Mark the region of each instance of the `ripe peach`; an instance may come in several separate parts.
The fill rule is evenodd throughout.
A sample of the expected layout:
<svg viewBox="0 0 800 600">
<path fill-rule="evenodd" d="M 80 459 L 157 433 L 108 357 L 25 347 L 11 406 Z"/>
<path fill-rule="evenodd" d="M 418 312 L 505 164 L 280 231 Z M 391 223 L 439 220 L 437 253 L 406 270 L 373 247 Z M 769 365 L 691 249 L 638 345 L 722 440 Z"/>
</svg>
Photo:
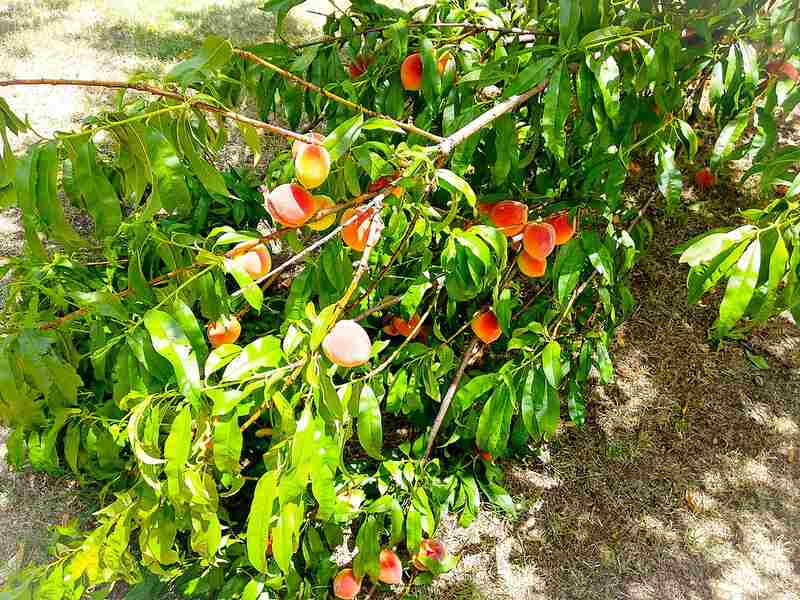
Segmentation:
<svg viewBox="0 0 800 600">
<path fill-rule="evenodd" d="M 361 579 L 355 577 L 352 569 L 347 568 L 340 571 L 335 577 L 333 583 L 333 590 L 335 597 L 344 600 L 352 600 L 359 594 L 361 587 Z"/>
<path fill-rule="evenodd" d="M 556 241 L 556 233 L 554 227 L 548 223 L 533 223 L 526 226 L 524 231 L 523 244 L 525 250 L 531 257 L 543 260 L 553 251 Z"/>
<path fill-rule="evenodd" d="M 295 140 L 292 145 L 291 152 L 292 150 L 292 157 L 295 158 L 299 152 L 302 147 L 310 145 L 306 143 L 299 140 Z M 312 132 L 307 136 L 321 143 L 324 142 L 325 138 L 322 134 L 316 132 Z"/>
<path fill-rule="evenodd" d="M 388 335 L 393 337 L 398 335 L 398 333 L 394 326 L 393 322 L 383 326 L 382 330 Z"/>
<path fill-rule="evenodd" d="M 423 63 L 421 55 L 417 52 L 406 57 L 401 66 L 400 73 L 402 85 L 407 91 L 417 91 L 422 87 L 423 71 Z"/>
<path fill-rule="evenodd" d="M 360 55 L 355 58 L 354 62 L 349 65 L 348 68 L 351 78 L 352 79 L 357 79 L 366 72 L 373 59 Z"/>
<path fill-rule="evenodd" d="M 800 82 L 800 71 L 792 64 L 788 62 L 772 61 L 767 64 L 767 71 L 771 74 L 783 79 L 790 79 L 796 82 Z"/>
<path fill-rule="evenodd" d="M 491 309 L 481 313 L 472 320 L 471 326 L 477 337 L 487 344 L 491 344 L 499 338 L 502 332 L 495 313 Z"/>
<path fill-rule="evenodd" d="M 419 323 L 420 319 L 417 315 L 413 315 L 408 321 L 399 317 L 393 319 L 392 325 L 397 334 L 408 338 L 412 333 L 414 329 Z"/>
<path fill-rule="evenodd" d="M 528 215 L 528 206 L 520 202 L 510 200 L 506 200 L 494 204 L 489 213 L 489 216 L 495 226 L 509 238 L 521 232 L 527 223 Z"/>
<path fill-rule="evenodd" d="M 321 231 L 330 227 L 335 221 L 336 215 L 333 211 L 323 217 L 316 219 L 311 219 L 308 223 L 309 228 L 316 231 Z M 333 208 L 335 205 L 333 201 L 330 197 L 323 195 L 316 195 L 312 197 L 315 204 L 315 215 L 319 214 L 321 210 Z"/>
<path fill-rule="evenodd" d="M 363 210 L 353 209 L 349 209 L 344 212 L 341 218 L 341 223 L 347 223 L 354 215 L 358 214 L 357 218 L 342 228 L 342 238 L 346 245 L 357 251 L 362 251 L 365 249 L 370 233 L 377 234 L 382 230 L 383 226 L 380 216 L 376 214 L 373 208 Z"/>
<path fill-rule="evenodd" d="M 242 267 L 253 280 L 259 279 L 268 273 L 271 269 L 271 257 L 265 245 L 260 243 L 255 245 L 250 242 L 242 242 L 233 248 L 231 259 Z"/>
<path fill-rule="evenodd" d="M 479 449 L 478 452 L 479 457 L 483 460 L 489 462 L 493 462 L 493 457 L 491 453 L 487 451 L 483 451 Z"/>
<path fill-rule="evenodd" d="M 492 210 L 497 203 L 478 203 L 477 208 L 479 213 L 490 215 Z"/>
<path fill-rule="evenodd" d="M 385 549 L 380 552 L 379 560 L 380 564 L 380 569 L 379 580 L 384 583 L 394 585 L 402 583 L 402 573 L 403 571 L 402 564 L 397 554 L 390 550 Z"/>
<path fill-rule="evenodd" d="M 419 570 L 424 571 L 428 570 L 426 566 L 417 559 L 421 557 L 438 562 L 444 559 L 446 555 L 446 547 L 442 542 L 432 539 L 423 539 L 418 552 L 414 557 L 414 566 Z"/>
<path fill-rule="evenodd" d="M 542 277 L 545 273 L 547 266 L 546 260 L 532 257 L 524 251 L 517 256 L 517 266 L 522 273 L 528 277 L 533 278 L 537 278 Z"/>
<path fill-rule="evenodd" d="M 368 362 L 372 349 L 371 341 L 368 334 L 355 320 L 340 320 L 336 324 L 323 340 L 322 345 L 323 350 L 328 359 L 336 365 L 349 368 L 359 366 Z"/>
<path fill-rule="evenodd" d="M 295 174 L 299 182 L 307 189 L 312 189 L 321 185 L 327 178 L 330 172 L 331 162 L 329 152 L 325 147 L 317 145 L 304 144 L 299 150 L 294 160 Z"/>
<path fill-rule="evenodd" d="M 234 315 L 229 317 L 224 317 L 218 321 L 210 322 L 207 327 L 207 336 L 212 347 L 216 348 L 224 344 L 231 344 L 236 342 L 240 335 L 241 331 L 241 326 L 239 321 Z"/>
<path fill-rule="evenodd" d="M 547 219 L 546 222 L 550 224 L 555 229 L 555 245 L 562 245 L 568 241 L 573 237 L 575 230 L 575 220 L 570 221 L 569 218 L 568 212 L 564 211 Z"/>
<path fill-rule="evenodd" d="M 300 227 L 313 217 L 316 205 L 310 193 L 300 185 L 287 183 L 280 185 L 270 192 L 266 200 L 266 208 L 275 221 L 287 227 Z"/>
<path fill-rule="evenodd" d="M 695 183 L 699 188 L 703 189 L 707 189 L 713 186 L 715 182 L 715 177 L 709 168 L 705 167 L 696 173 L 694 179 Z"/>
<path fill-rule="evenodd" d="M 641 172 L 641 167 L 638 162 L 631 160 L 628 165 L 628 173 L 634 176 L 638 176 Z"/>
</svg>

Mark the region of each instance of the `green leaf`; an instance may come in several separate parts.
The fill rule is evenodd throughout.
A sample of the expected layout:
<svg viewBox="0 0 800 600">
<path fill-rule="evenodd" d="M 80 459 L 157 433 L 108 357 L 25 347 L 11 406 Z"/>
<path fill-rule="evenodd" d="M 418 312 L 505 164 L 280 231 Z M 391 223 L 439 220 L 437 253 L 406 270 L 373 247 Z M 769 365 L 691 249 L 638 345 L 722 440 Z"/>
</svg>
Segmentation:
<svg viewBox="0 0 800 600">
<path fill-rule="evenodd" d="M 525 92 L 541 84 L 547 79 L 556 63 L 560 59 L 556 55 L 541 59 L 536 59 L 532 58 L 528 65 L 513 78 L 511 78 L 508 84 L 504 89 L 503 96 L 505 98 Z"/>
<path fill-rule="evenodd" d="M 523 423 L 530 436 L 535 439 L 539 439 L 541 435 L 536 418 L 536 414 L 543 400 L 541 397 L 536 395 L 537 390 L 536 381 L 539 370 L 531 367 L 528 371 L 522 387 L 522 392 L 520 396 L 520 406 Z"/>
<path fill-rule="evenodd" d="M 680 119 L 677 119 L 681 136 L 684 141 L 689 154 L 689 161 L 693 162 L 697 153 L 698 147 L 698 138 L 693 128 L 687 122 Z"/>
<path fill-rule="evenodd" d="M 545 145 L 557 159 L 564 159 L 566 146 L 566 122 L 570 112 L 572 93 L 568 69 L 566 63 L 561 62 L 556 68 L 550 80 L 544 100 L 544 111 L 541 122 L 542 134 L 545 141 Z M 575 0 L 565 0 L 569 3 Z"/>
<path fill-rule="evenodd" d="M 173 367 L 181 393 L 192 402 L 199 400 L 200 396 L 200 375 L 196 355 L 187 337 L 178 324 L 169 314 L 159 310 L 151 309 L 144 315 L 144 324 L 150 335 L 154 349 L 159 354 L 168 360 Z"/>
<path fill-rule="evenodd" d="M 544 372 L 542 369 L 537 369 L 534 379 L 534 395 L 539 399 L 535 413 L 538 430 L 545 439 L 549 439 L 554 434 L 558 427 L 560 420 L 560 402 L 557 391 L 550 385 Z"/>
<path fill-rule="evenodd" d="M 243 349 L 239 346 L 234 344 L 224 344 L 212 350 L 207 359 L 204 368 L 204 376 L 207 379 L 215 372 L 225 366 L 237 357 Z"/>
<path fill-rule="evenodd" d="M 326 137 L 324 145 L 329 152 L 332 164 L 334 163 L 341 157 L 347 154 L 354 141 L 360 134 L 364 121 L 363 114 L 360 113 L 340 125 Z"/>
<path fill-rule="evenodd" d="M 381 450 L 383 443 L 383 438 L 382 421 L 379 402 L 372 388 L 369 384 L 365 384 L 362 388 L 358 406 L 357 432 L 360 443 L 369 456 L 378 460 L 382 460 Z"/>
<path fill-rule="evenodd" d="M 192 57 L 179 63 L 172 68 L 167 75 L 167 80 L 176 81 L 183 87 L 188 87 L 194 83 L 201 81 L 207 76 L 220 69 L 229 62 L 233 55 L 233 48 L 229 41 L 221 37 L 211 36 L 206 39 L 201 48 L 193 52 Z"/>
<path fill-rule="evenodd" d="M 445 169 L 436 169 L 437 182 L 452 194 L 461 193 L 473 209 L 477 204 L 477 197 L 468 182 L 449 170 Z"/>
<path fill-rule="evenodd" d="M 364 520 L 360 528 L 356 537 L 356 545 L 357 553 L 353 562 L 353 570 L 356 577 L 361 577 L 368 575 L 376 580 L 381 572 L 379 559 L 380 549 L 380 535 L 377 526 L 377 518 L 373 515 L 368 515 Z"/>
<path fill-rule="evenodd" d="M 510 433 L 511 418 L 513 413 L 513 406 L 508 388 L 503 384 L 495 392 L 484 406 L 480 415 L 476 432 L 476 443 L 481 450 L 487 451 L 495 456 L 499 456 L 505 451 Z"/>
<path fill-rule="evenodd" d="M 259 284 L 252 279 L 239 261 L 226 259 L 224 264 L 227 272 L 231 273 L 239 286 L 242 293 L 245 299 L 256 311 L 260 311 L 263 301 L 263 293 Z"/>
<path fill-rule="evenodd" d="M 749 122 L 751 113 L 749 110 L 745 110 L 730 121 L 722 130 L 714 145 L 710 159 L 711 168 L 716 168 L 719 164 L 727 159 L 733 153 L 736 143 L 743 133 Z"/>
<path fill-rule="evenodd" d="M 729 279 L 719 311 L 719 316 L 715 324 L 715 332 L 717 337 L 722 338 L 728 333 L 738 320 L 743 317 L 753 295 L 758 278 L 761 258 L 761 247 L 759 239 L 754 239 L 737 262 Z"/>
<path fill-rule="evenodd" d="M 362 129 L 370 131 L 373 130 L 380 130 L 387 131 L 392 133 L 405 134 L 405 130 L 396 125 L 394 122 L 387 119 L 379 118 L 372 118 L 363 123 Z"/>
<path fill-rule="evenodd" d="M 144 129 L 143 135 L 153 175 L 151 196 L 143 217 L 147 218 L 156 213 L 163 207 L 168 213 L 177 210 L 178 214 L 185 216 L 190 214 L 193 204 L 185 176 L 186 171 L 174 147 L 163 133 L 156 129 L 148 127 Z"/>
<path fill-rule="evenodd" d="M 683 181 L 681 173 L 675 163 L 674 149 L 670 146 L 666 145 L 662 145 L 656 153 L 657 182 L 659 190 L 666 200 L 668 212 L 674 211 L 681 204 L 681 195 L 683 187 Z"/>
<path fill-rule="evenodd" d="M 7 463 L 16 470 L 20 470 L 23 468 L 25 459 L 25 439 L 24 432 L 21 428 L 17 427 L 11 433 L 6 440 L 6 447 L 7 451 L 6 458 Z M 72 463 L 68 457 L 68 462 L 72 467 Z"/>
<path fill-rule="evenodd" d="M 570 418 L 576 425 L 580 426 L 584 424 L 585 420 L 585 399 L 580 384 L 574 379 L 569 382 L 568 403 L 568 409 Z"/>
<path fill-rule="evenodd" d="M 223 374 L 222 381 L 234 381 L 239 380 L 256 370 L 266 368 L 273 368 L 278 366 L 283 356 L 280 339 L 274 336 L 264 336 L 248 344 L 240 354 L 228 365 Z"/>
<path fill-rule="evenodd" d="M 296 503 L 290 502 L 281 505 L 278 515 L 278 521 L 273 531 L 273 555 L 281 571 L 286 575 L 290 570 L 292 557 L 297 548 L 299 533 L 303 520 L 302 507 Z"/>
<path fill-rule="evenodd" d="M 506 288 L 500 294 L 493 306 L 494 311 L 497 317 L 502 330 L 505 335 L 510 335 L 510 331 L 513 305 L 510 289 Z"/>
<path fill-rule="evenodd" d="M 577 45 L 578 40 L 581 11 L 580 0 L 559 0 L 559 46 L 570 48 Z"/>
<path fill-rule="evenodd" d="M 41 146 L 33 145 L 23 157 L 16 161 L 16 174 L 15 187 L 18 200 L 27 247 L 32 255 L 42 257 L 47 256 L 44 246 L 38 235 L 37 230 L 36 194 L 38 171 L 37 167 Z"/>
<path fill-rule="evenodd" d="M 201 156 L 196 148 L 192 135 L 191 126 L 188 119 L 182 119 L 178 121 L 177 129 L 178 141 L 182 153 L 188 160 L 192 170 L 209 193 L 213 193 L 228 197 L 228 190 L 222 174 L 218 171 Z"/>
<path fill-rule="evenodd" d="M 622 119 L 620 112 L 620 71 L 617 63 L 612 56 L 607 56 L 604 60 L 600 61 L 593 60 L 590 56 L 587 59 L 587 63 L 594 75 L 603 100 L 603 104 L 606 114 L 615 126 L 618 126 Z"/>
<path fill-rule="evenodd" d="M 561 306 L 566 303 L 576 286 L 584 267 L 586 256 L 584 252 L 579 238 L 573 238 L 560 247 L 557 254 L 553 271 L 553 275 L 556 291 L 556 297 Z"/>
<path fill-rule="evenodd" d="M 709 262 L 724 251 L 744 240 L 750 239 L 757 231 L 752 225 L 747 225 L 725 232 L 707 233 L 702 234 L 693 240 L 680 256 L 679 262 L 687 264 L 692 267 Z"/>
<path fill-rule="evenodd" d="M 240 429 L 237 417 L 235 414 L 225 418 L 221 417 L 215 422 L 213 438 L 214 444 L 213 448 L 214 462 L 217 468 L 222 472 L 238 473 L 240 467 L 239 463 L 243 444 L 243 435 Z"/>
<path fill-rule="evenodd" d="M 277 497 L 278 485 L 278 471 L 267 471 L 257 482 L 253 496 L 247 524 L 246 543 L 248 560 L 261 573 L 267 574 L 267 561 L 266 554 L 269 538 L 269 530 L 274 512 L 274 504 Z"/>
<path fill-rule="evenodd" d="M 182 301 L 178 299 L 173 304 L 172 315 L 188 338 L 197 358 L 198 362 L 204 362 L 208 353 L 208 349 L 204 335 L 191 308 Z"/>
<path fill-rule="evenodd" d="M 420 51 L 423 64 L 423 73 L 422 92 L 426 101 L 429 106 L 434 106 L 442 93 L 442 79 L 438 69 L 436 53 L 433 44 L 429 38 L 422 36 L 420 42 Z"/>
<path fill-rule="evenodd" d="M 562 376 L 561 361 L 561 347 L 555 340 L 551 340 L 545 347 L 542 352 L 542 367 L 548 382 L 552 388 L 558 389 L 560 385 Z"/>
<path fill-rule="evenodd" d="M 617 37 L 629 35 L 632 31 L 629 27 L 613 25 L 601 28 L 586 34 L 580 41 L 578 45 L 580 48 L 587 49 L 593 46 L 600 46 L 612 41 L 616 41 Z"/>
<path fill-rule="evenodd" d="M 777 239 L 773 248 L 769 255 L 769 266 L 768 277 L 766 283 L 766 295 L 760 308 L 753 316 L 757 321 L 763 321 L 772 316 L 774 311 L 780 284 L 784 276 L 789 258 L 788 249 L 781 235 L 777 233 Z"/>
<path fill-rule="evenodd" d="M 192 439 L 192 419 L 190 407 L 185 405 L 174 419 L 165 443 L 164 454 L 166 461 L 164 470 L 167 477 L 167 487 L 170 497 L 174 499 L 179 495 L 184 474 L 190 454 Z"/>
<path fill-rule="evenodd" d="M 276 30 L 279 35 L 283 32 L 283 24 L 288 13 L 293 8 L 301 4 L 305 0 L 270 0 L 261 7 L 263 11 L 276 14 L 277 18 L 277 26 Z"/>
<path fill-rule="evenodd" d="M 37 178 L 36 194 L 37 198 L 37 207 L 42 219 L 50 229 L 57 240 L 63 243 L 85 245 L 84 241 L 67 221 L 63 209 L 62 203 L 58 195 L 57 181 L 58 171 L 58 147 L 56 142 L 48 142 L 42 145 L 37 166 L 39 171 Z"/>
<path fill-rule="evenodd" d="M 607 285 L 611 285 L 614 279 L 614 266 L 613 259 L 608 249 L 601 241 L 596 231 L 584 231 L 581 237 L 583 248 L 592 265 L 603 278 Z"/>
</svg>

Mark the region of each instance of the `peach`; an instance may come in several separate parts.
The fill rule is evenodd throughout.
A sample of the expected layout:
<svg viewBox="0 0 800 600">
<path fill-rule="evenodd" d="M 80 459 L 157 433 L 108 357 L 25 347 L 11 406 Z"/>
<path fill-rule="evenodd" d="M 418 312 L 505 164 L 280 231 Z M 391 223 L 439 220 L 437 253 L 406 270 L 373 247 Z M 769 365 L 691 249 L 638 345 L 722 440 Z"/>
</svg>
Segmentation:
<svg viewBox="0 0 800 600">
<path fill-rule="evenodd" d="M 302 147 L 309 145 L 305 142 L 298 140 L 294 140 L 293 144 L 291 149 L 293 158 L 297 158 L 296 157 Z M 325 138 L 322 134 L 315 132 L 311 132 L 307 136 L 321 143 L 324 142 Z"/>
<path fill-rule="evenodd" d="M 554 227 L 548 223 L 533 223 L 527 225 L 524 230 L 523 243 L 524 249 L 531 257 L 543 260 L 552 252 L 555 246 L 556 238 L 556 233 Z"/>
<path fill-rule="evenodd" d="M 493 462 L 493 457 L 491 453 L 487 451 L 483 451 L 479 449 L 478 452 L 479 457 L 483 460 L 489 462 Z"/>
<path fill-rule="evenodd" d="M 478 203 L 477 208 L 479 213 L 490 215 L 492 210 L 497 203 Z"/>
<path fill-rule="evenodd" d="M 694 179 L 695 183 L 698 187 L 702 189 L 706 189 L 710 188 L 714 185 L 715 181 L 715 177 L 709 168 L 705 167 L 696 173 Z"/>
<path fill-rule="evenodd" d="M 406 320 L 399 317 L 394 318 L 392 324 L 393 328 L 396 332 L 397 335 L 401 335 L 408 338 L 412 333 L 414 329 L 419 323 L 420 319 L 417 315 L 413 315 L 409 321 Z"/>
<path fill-rule="evenodd" d="M 502 332 L 495 313 L 491 309 L 481 313 L 472 320 L 471 326 L 475 335 L 485 343 L 490 344 L 497 340 L 500 336 Z"/>
<path fill-rule="evenodd" d="M 389 183 L 398 177 L 400 173 L 396 173 L 389 177 L 381 177 L 369 184 L 367 191 L 370 193 L 374 193 L 379 191 L 386 187 Z M 393 187 L 390 193 L 399 199 L 403 194 L 403 188 L 399 187 Z"/>
<path fill-rule="evenodd" d="M 268 194 L 266 201 L 266 208 L 275 221 L 287 227 L 300 227 L 313 217 L 316 205 L 311 194 L 301 186 L 293 183 L 286 183 L 278 186 Z"/>
<path fill-rule="evenodd" d="M 449 62 L 454 61 L 453 55 L 448 51 L 444 51 L 437 61 L 437 69 L 440 74 L 443 74 Z"/>
<path fill-rule="evenodd" d="M 402 575 L 403 571 L 402 564 L 397 554 L 390 550 L 385 549 L 380 552 L 379 558 L 380 568 L 379 581 L 387 584 L 394 585 L 402 583 Z"/>
<path fill-rule="evenodd" d="M 332 212 L 318 219 L 313 219 L 308 222 L 308 227 L 313 230 L 320 231 L 327 229 L 336 221 L 336 214 Z M 335 205 L 333 201 L 330 197 L 323 195 L 316 195 L 312 197 L 315 204 L 315 216 L 323 210 L 333 208 Z"/>
<path fill-rule="evenodd" d="M 318 145 L 303 144 L 294 159 L 295 174 L 299 182 L 307 189 L 312 189 L 321 185 L 327 178 L 330 172 L 331 162 L 330 155 L 328 151 L 325 147 Z"/>
<path fill-rule="evenodd" d="M 371 58 L 360 55 L 355 58 L 354 62 L 349 65 L 348 68 L 351 78 L 352 79 L 357 79 L 366 72 L 368 68 L 372 61 Z"/>
<path fill-rule="evenodd" d="M 521 232 L 527 223 L 528 215 L 528 206 L 520 202 L 510 200 L 506 200 L 497 203 L 490 209 L 489 216 L 494 225 L 507 236 L 511 237 Z"/>
<path fill-rule="evenodd" d="M 348 368 L 359 366 L 369 361 L 372 349 L 371 341 L 368 334 L 355 320 L 342 320 L 337 322 L 322 342 L 323 351 L 329 360 L 336 365 Z"/>
<path fill-rule="evenodd" d="M 220 320 L 209 323 L 207 327 L 207 336 L 212 347 L 216 348 L 224 344 L 231 344 L 236 342 L 240 335 L 241 331 L 241 326 L 239 321 L 234 315 L 229 317 L 224 317 Z"/>
<path fill-rule="evenodd" d="M 546 260 L 532 257 L 524 251 L 517 256 L 517 266 L 522 273 L 528 277 L 533 278 L 537 278 L 542 277 L 545 273 L 547 266 Z"/>
<path fill-rule="evenodd" d="M 361 578 L 356 578 L 351 568 L 347 568 L 340 571 L 335 577 L 333 581 L 333 590 L 335 597 L 344 600 L 352 600 L 357 596 L 361 588 Z"/>
<path fill-rule="evenodd" d="M 423 557 L 429 560 L 438 562 L 443 560 L 446 555 L 446 547 L 442 542 L 432 539 L 423 539 L 418 552 L 414 557 L 414 566 L 419 570 L 424 571 L 428 569 L 423 563 L 418 560 L 418 557 Z"/>
<path fill-rule="evenodd" d="M 575 230 L 575 218 L 570 222 L 568 212 L 564 211 L 547 219 L 546 222 L 550 224 L 555 229 L 555 245 L 562 245 L 568 241 L 573 237 Z"/>
<path fill-rule="evenodd" d="M 641 172 L 641 167 L 638 162 L 631 160 L 628 165 L 628 173 L 634 176 L 638 176 Z"/>
<path fill-rule="evenodd" d="M 772 61 L 767 64 L 767 71 L 771 74 L 783 79 L 790 79 L 796 82 L 800 82 L 800 71 L 792 64 L 788 62 Z"/>
<path fill-rule="evenodd" d="M 251 242 L 243 242 L 235 246 L 231 254 L 231 259 L 242 267 L 253 280 L 259 279 L 268 273 L 271 269 L 271 257 L 265 245 L 260 243 L 255 245 Z"/>
<path fill-rule="evenodd" d="M 347 223 L 342 230 L 342 238 L 346 245 L 357 251 L 363 251 L 365 248 L 370 235 L 379 233 L 382 229 L 383 225 L 379 215 L 375 214 L 375 210 L 371 208 L 358 210 L 352 208 L 345 211 L 342 216 L 340 222 L 343 224 Z M 354 215 L 358 215 L 356 219 L 349 223 L 348 222 Z"/>
<path fill-rule="evenodd" d="M 400 73 L 402 85 L 407 91 L 417 91 L 422 87 L 423 71 L 423 63 L 421 55 L 417 52 L 406 57 L 401 66 Z"/>
</svg>

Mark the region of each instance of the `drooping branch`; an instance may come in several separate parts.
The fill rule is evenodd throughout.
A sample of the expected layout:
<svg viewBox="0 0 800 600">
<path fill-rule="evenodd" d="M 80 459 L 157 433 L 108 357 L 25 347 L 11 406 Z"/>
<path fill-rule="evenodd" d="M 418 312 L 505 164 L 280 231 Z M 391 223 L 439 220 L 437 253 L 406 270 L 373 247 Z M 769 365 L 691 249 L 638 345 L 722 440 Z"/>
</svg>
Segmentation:
<svg viewBox="0 0 800 600">
<path fill-rule="evenodd" d="M 315 138 L 269 123 L 217 106 L 201 101 L 193 101 L 192 97 L 183 95 L 175 91 L 161 88 L 149 84 L 119 81 L 90 80 L 76 79 L 13 79 L 0 81 L 0 87 L 35 85 L 98 87 L 114 89 L 128 89 L 143 92 L 189 104 L 204 111 L 218 114 L 224 117 L 282 137 L 301 141 L 311 144 L 321 144 Z"/>
<path fill-rule="evenodd" d="M 271 70 L 282 77 L 351 109 L 373 117 L 387 120 L 404 130 L 438 143 L 444 141 L 442 137 L 405 122 L 399 121 L 389 116 L 371 110 L 359 104 L 346 99 L 298 76 L 246 50 L 238 49 L 234 51 L 244 59 Z"/>
</svg>

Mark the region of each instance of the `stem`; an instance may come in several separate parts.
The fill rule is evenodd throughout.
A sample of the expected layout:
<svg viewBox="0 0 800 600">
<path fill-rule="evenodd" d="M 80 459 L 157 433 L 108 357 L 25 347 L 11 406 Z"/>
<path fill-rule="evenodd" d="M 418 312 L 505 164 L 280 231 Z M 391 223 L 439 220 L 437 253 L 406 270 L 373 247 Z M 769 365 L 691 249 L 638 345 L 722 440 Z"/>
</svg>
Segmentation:
<svg viewBox="0 0 800 600">
<path fill-rule="evenodd" d="M 391 296 L 376 305 L 365 310 L 353 319 L 355 321 L 360 321 L 366 318 L 372 314 L 379 311 L 392 306 L 401 302 L 402 297 L 398 296 Z"/>
<path fill-rule="evenodd" d="M 457 390 L 459 384 L 468 365 L 480 346 L 480 342 L 477 338 L 473 338 L 463 356 L 460 366 L 443 399 L 429 435 L 427 447 L 423 458 L 423 462 L 427 462 L 433 449 L 436 437 L 445 417 L 451 402 Z"/>
<path fill-rule="evenodd" d="M 290 385 L 302 370 L 306 363 L 307 358 L 304 358 L 279 369 L 277 370 L 287 370 L 291 368 L 296 368 L 284 381 L 282 388 L 283 390 Z M 269 402 L 269 400 L 265 393 L 265 398 L 261 405 L 257 409 L 240 428 L 241 433 L 245 431 L 254 423 L 255 423 L 266 408 Z"/>
<path fill-rule="evenodd" d="M 244 59 L 260 65 L 305 88 L 315 92 L 331 100 L 354 110 L 370 116 L 390 121 L 395 125 L 407 131 L 421 136 L 438 143 L 443 141 L 442 137 L 419 128 L 412 124 L 403 122 L 369 109 L 335 94 L 286 70 L 246 50 L 238 49 L 234 51 Z"/>
<path fill-rule="evenodd" d="M 255 127 L 283 137 L 297 140 L 316 145 L 321 143 L 317 140 L 308 136 L 228 110 L 222 107 L 212 105 L 205 102 L 195 102 L 192 98 L 173 91 L 164 89 L 148 84 L 117 81 L 70 79 L 12 79 L 0 81 L 0 87 L 30 85 L 75 86 L 82 87 L 99 87 L 117 89 L 129 89 L 139 91 L 189 104 L 204 111 L 219 114 L 229 119 Z"/>
<path fill-rule="evenodd" d="M 474 120 L 452 134 L 438 144 L 437 149 L 443 156 L 447 156 L 452 152 L 455 147 L 480 130 L 504 114 L 513 110 L 544 90 L 548 86 L 546 81 L 542 83 L 522 94 L 513 96 L 498 104 L 488 111 L 482 114 Z"/>
</svg>

